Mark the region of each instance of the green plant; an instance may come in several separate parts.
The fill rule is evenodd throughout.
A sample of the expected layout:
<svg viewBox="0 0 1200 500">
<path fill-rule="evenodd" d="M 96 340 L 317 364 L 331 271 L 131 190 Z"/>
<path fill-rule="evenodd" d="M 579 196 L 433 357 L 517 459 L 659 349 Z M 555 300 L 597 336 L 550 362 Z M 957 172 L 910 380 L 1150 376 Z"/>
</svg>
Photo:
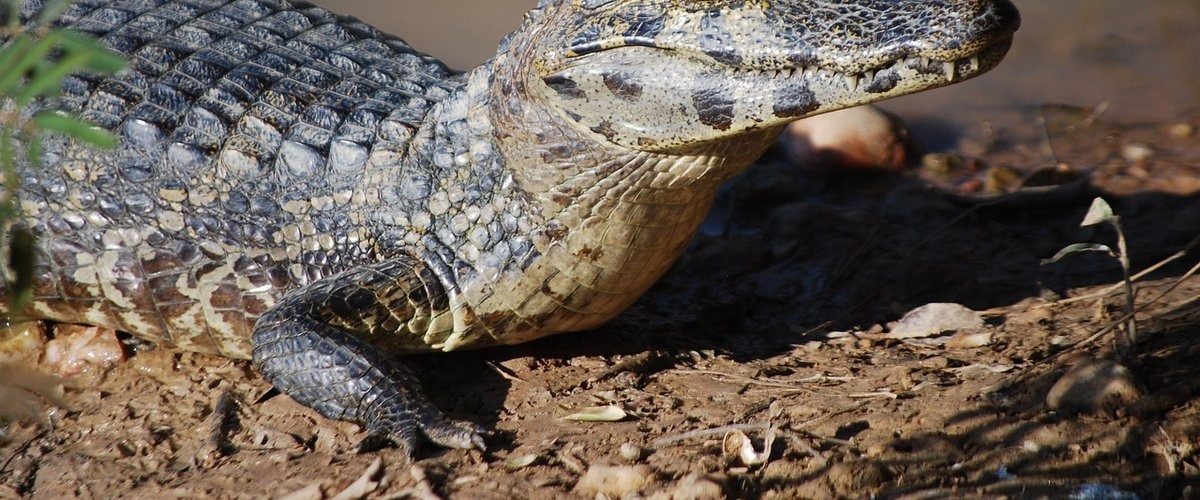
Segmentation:
<svg viewBox="0 0 1200 500">
<path fill-rule="evenodd" d="M 6 283 L 10 311 L 18 311 L 29 300 L 32 280 L 34 238 L 31 233 L 15 223 L 21 215 L 19 199 L 20 177 L 17 166 L 23 161 L 31 169 L 38 169 L 42 155 L 42 138 L 44 133 L 57 133 L 79 142 L 102 148 L 114 148 L 118 142 L 113 135 L 70 113 L 53 108 L 53 99 L 59 96 L 64 78 L 78 72 L 112 74 L 124 68 L 125 62 L 120 56 L 106 49 L 95 40 L 81 33 L 51 26 L 67 8 L 71 0 L 46 0 L 36 15 L 22 22 L 20 14 L 21 0 L 0 0 L 0 83 L 0 176 L 4 180 L 0 193 L 0 228 L 8 232 L 9 265 L 12 272 Z M 39 110 L 29 113 L 30 104 L 49 102 L 49 106 L 34 106 Z"/>
<path fill-rule="evenodd" d="M 1120 353 L 1122 346 L 1131 346 L 1137 342 L 1137 325 L 1134 317 L 1136 293 L 1131 277 L 1131 265 L 1125 236 L 1120 223 L 1120 217 L 1116 215 L 1111 207 L 1103 198 L 1097 197 L 1093 201 L 1080 226 L 1085 227 L 1108 223 L 1115 230 L 1117 237 L 1117 247 L 1115 251 L 1108 245 L 1096 243 L 1077 243 L 1066 246 L 1049 259 L 1043 260 L 1043 264 L 1056 262 L 1070 255 L 1086 252 L 1104 252 L 1118 261 L 1122 269 L 1125 301 L 1126 326 L 1124 339 L 1118 339 L 1117 346 Z"/>
</svg>

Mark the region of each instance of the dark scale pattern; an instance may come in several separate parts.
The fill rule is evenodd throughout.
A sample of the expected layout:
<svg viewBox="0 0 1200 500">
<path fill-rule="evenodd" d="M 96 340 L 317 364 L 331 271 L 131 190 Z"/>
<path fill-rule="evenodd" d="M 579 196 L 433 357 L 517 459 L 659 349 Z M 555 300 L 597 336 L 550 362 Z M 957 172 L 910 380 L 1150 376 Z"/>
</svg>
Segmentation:
<svg viewBox="0 0 1200 500">
<path fill-rule="evenodd" d="M 360 180 L 381 125 L 396 107 L 407 107 L 410 121 L 390 124 L 415 129 L 434 102 L 450 92 L 445 67 L 361 23 L 307 5 L 295 10 L 288 2 L 195 0 L 146 2 L 76 2 L 64 16 L 63 23 L 95 36 L 130 58 L 132 70 L 102 81 L 85 75 L 68 79 L 60 106 L 81 109 L 85 117 L 120 133 L 123 147 L 114 154 L 98 156 L 62 141 L 48 143 L 48 159 L 80 157 L 58 173 L 52 171 L 29 178 L 22 199 L 54 208 L 56 221 L 82 219 L 83 227 L 45 223 L 44 249 L 71 248 L 47 253 L 49 282 L 41 282 L 41 301 L 55 319 L 99 323 L 153 338 L 165 338 L 182 347 L 241 357 L 249 355 L 245 340 L 256 316 L 288 290 L 374 258 L 372 235 L 353 223 L 348 200 Z M 112 270 L 78 259 L 98 256 L 101 250 L 111 252 Z M 26 12 L 35 12 L 38 2 L 27 2 Z M 115 290 L 106 289 L 109 278 L 116 278 Z M 138 306 L 136 315 L 126 311 L 130 302 Z"/>
</svg>

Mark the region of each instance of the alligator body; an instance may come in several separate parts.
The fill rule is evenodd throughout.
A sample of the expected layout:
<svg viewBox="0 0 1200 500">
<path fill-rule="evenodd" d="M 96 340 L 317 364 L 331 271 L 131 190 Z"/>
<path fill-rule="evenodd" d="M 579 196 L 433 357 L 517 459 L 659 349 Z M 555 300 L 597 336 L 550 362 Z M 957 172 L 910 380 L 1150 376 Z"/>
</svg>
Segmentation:
<svg viewBox="0 0 1200 500">
<path fill-rule="evenodd" d="M 23 223 L 38 236 L 35 299 L 27 314 L 56 321 L 102 325 L 183 349 L 249 359 L 277 388 L 329 417 L 360 422 L 372 433 L 411 449 L 421 436 L 448 447 L 482 447 L 478 427 L 445 419 L 424 397 L 395 354 L 510 344 L 600 325 L 628 306 L 670 267 L 703 219 L 719 184 L 754 161 L 787 121 L 946 84 L 988 71 L 1004 56 L 1019 18 L 1008 0 L 716 0 L 543 0 L 486 64 L 463 74 L 356 20 L 286 0 L 79 0 L 60 23 L 93 36 L 130 59 L 130 69 L 113 77 L 71 76 L 60 100 L 37 104 L 70 109 L 119 135 L 120 149 L 101 153 L 61 138 L 46 142 L 43 168 L 21 170 Z M 22 16 L 32 16 L 41 2 L 26 1 Z"/>
</svg>

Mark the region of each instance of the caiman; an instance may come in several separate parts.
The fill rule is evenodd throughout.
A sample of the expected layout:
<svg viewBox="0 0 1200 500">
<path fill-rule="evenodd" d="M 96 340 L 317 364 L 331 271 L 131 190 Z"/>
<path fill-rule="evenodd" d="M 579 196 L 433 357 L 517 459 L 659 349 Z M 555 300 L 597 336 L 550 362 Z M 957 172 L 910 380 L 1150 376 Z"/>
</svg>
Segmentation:
<svg viewBox="0 0 1200 500">
<path fill-rule="evenodd" d="M 246 359 L 280 391 L 329 418 L 358 422 L 374 438 L 393 441 L 410 454 L 423 438 L 445 447 L 484 447 L 481 427 L 443 417 L 396 354 L 520 343 L 551 334 L 592 329 L 613 318 L 646 291 L 679 257 L 711 205 L 718 186 L 757 159 L 789 121 L 948 84 L 979 75 L 1001 62 L 1020 20 L 1008 0 L 543 0 L 501 44 L 495 56 L 472 71 L 459 72 L 364 23 L 305 3 L 277 0 L 80 0 L 71 5 L 57 24 L 95 37 L 130 61 L 129 69 L 113 76 L 77 75 L 65 79 L 61 98 L 33 105 L 69 110 L 118 135 L 120 147 L 104 152 L 62 138 L 45 141 L 41 168 L 20 165 L 22 226 L 36 235 L 34 300 L 25 315 L 61 322 L 100 325 L 181 349 Z M 37 13 L 43 2 L 31 0 L 21 6 L 22 22 Z"/>
</svg>

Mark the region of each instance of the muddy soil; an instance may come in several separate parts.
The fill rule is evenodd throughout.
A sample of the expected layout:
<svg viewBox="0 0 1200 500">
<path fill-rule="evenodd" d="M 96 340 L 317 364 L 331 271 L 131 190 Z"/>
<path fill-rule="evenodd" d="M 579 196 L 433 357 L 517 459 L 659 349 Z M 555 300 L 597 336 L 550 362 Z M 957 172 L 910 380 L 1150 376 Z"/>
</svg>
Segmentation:
<svg viewBox="0 0 1200 500">
<path fill-rule="evenodd" d="M 1200 279 L 1191 274 L 1200 259 L 1200 110 L 1194 101 L 1159 98 L 1137 114 L 1134 91 L 1120 86 L 1085 97 L 1058 85 L 1034 105 L 1027 102 L 1036 85 L 1023 86 L 1021 104 L 989 103 L 999 118 L 985 120 L 972 113 L 931 120 L 929 111 L 978 100 L 964 94 L 975 82 L 949 89 L 918 111 L 909 99 L 894 106 L 933 152 L 903 173 L 848 172 L 826 165 L 794 166 L 781 151 L 772 151 L 752 171 L 730 183 L 689 252 L 659 285 L 621 318 L 600 330 L 564 335 L 517 347 L 413 359 L 433 399 L 453 416 L 493 428 L 487 452 L 427 449 L 411 464 L 393 449 L 357 453 L 363 434 L 355 425 L 329 421 L 277 394 L 244 363 L 156 348 L 124 339 L 125 362 L 80 376 L 57 406 L 53 382 L 10 370 L 0 382 L 1 409 L 29 409 L 40 417 L 4 425 L 0 438 L 0 498 L 333 498 L 558 498 L 562 497 L 743 498 L 1004 498 L 1200 498 Z M 1095 196 L 1106 198 L 1120 217 L 1135 272 L 1166 262 L 1137 280 L 1137 340 L 1119 326 L 1126 307 L 1118 262 L 1100 252 L 1071 256 L 1051 265 L 1040 262 L 1072 242 L 1102 243 L 1116 248 L 1115 232 L 1107 226 L 1080 228 L 1079 223 Z M 926 337 L 894 338 L 888 325 L 916 307 L 955 302 L 978 312 L 984 326 Z M 1015 71 L 1075 53 L 1110 65 L 1104 54 L 1134 60 L 1123 40 L 1096 35 L 1105 44 L 1038 45 L 1014 48 Z M 1178 60 L 1195 42 L 1192 36 L 1170 51 L 1141 30 L 1126 31 L 1141 48 Z M 617 422 L 582 422 L 562 418 L 586 408 L 610 406 L 627 413 Z M 1194 1 L 1152 2 L 1193 14 L 1164 16 L 1163 25 L 1196 24 Z M 980 84 L 990 89 L 1021 83 L 1014 77 Z M 743 453 L 739 431 L 751 441 Z"/>
</svg>

